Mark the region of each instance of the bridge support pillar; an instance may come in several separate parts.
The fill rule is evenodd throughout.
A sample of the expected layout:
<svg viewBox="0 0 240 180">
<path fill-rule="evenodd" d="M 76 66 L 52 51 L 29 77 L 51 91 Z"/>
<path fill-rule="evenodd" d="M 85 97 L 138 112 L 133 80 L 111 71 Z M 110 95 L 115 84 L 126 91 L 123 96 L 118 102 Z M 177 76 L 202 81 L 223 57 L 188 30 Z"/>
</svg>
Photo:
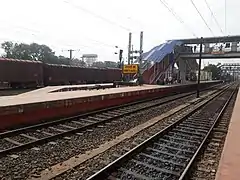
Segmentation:
<svg viewBox="0 0 240 180">
<path fill-rule="evenodd" d="M 186 71 L 187 67 L 186 60 L 185 59 L 179 58 L 178 60 L 179 64 L 180 78 L 182 84 L 186 83 Z"/>
<path fill-rule="evenodd" d="M 208 44 L 204 44 L 204 53 L 209 53 L 210 51 L 210 45 Z"/>
<path fill-rule="evenodd" d="M 239 43 L 235 42 L 232 42 L 231 47 L 231 51 L 233 52 L 237 52 L 237 44 Z"/>
</svg>

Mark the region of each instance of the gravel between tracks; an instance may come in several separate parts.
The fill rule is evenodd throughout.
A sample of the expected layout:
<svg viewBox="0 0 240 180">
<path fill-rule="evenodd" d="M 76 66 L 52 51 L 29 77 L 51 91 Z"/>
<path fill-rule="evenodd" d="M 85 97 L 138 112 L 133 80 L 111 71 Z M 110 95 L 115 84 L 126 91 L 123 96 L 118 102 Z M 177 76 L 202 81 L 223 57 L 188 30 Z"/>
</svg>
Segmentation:
<svg viewBox="0 0 240 180">
<path fill-rule="evenodd" d="M 80 135 L 75 134 L 64 139 L 60 139 L 38 147 L 39 148 L 30 149 L 20 152 L 13 154 L 17 156 L 8 156 L 0 158 L 0 178 L 5 179 L 25 179 L 31 175 L 37 177 L 39 172 L 57 163 L 61 162 L 70 158 L 76 155 L 84 152 L 91 149 L 96 148 L 101 144 L 112 139 L 126 131 L 150 119 L 170 110 L 171 109 L 187 102 L 195 98 L 195 95 L 182 99 L 163 105 L 131 115 L 118 119 L 108 124 L 106 124 L 100 128 L 94 128 L 86 131 Z"/>
<path fill-rule="evenodd" d="M 158 132 L 163 129 L 171 123 L 175 122 L 176 121 L 185 114 L 186 114 L 193 109 L 191 108 L 186 109 L 180 111 L 176 113 L 172 116 L 168 118 L 166 118 L 162 121 L 160 121 L 153 126 L 145 129 L 131 138 L 122 142 L 116 146 L 115 146 L 107 151 L 106 151 L 100 155 L 96 156 L 96 157 L 87 161 L 80 166 L 68 171 L 60 176 L 56 177 L 55 180 L 59 180 L 65 179 L 63 180 L 81 179 L 85 179 L 101 169 L 111 162 L 115 160 L 126 152 L 147 139 Z"/>
<path fill-rule="evenodd" d="M 224 147 L 225 139 L 227 135 L 227 132 L 235 102 L 237 96 L 237 92 L 230 102 L 227 108 L 222 117 L 217 125 L 214 129 L 212 134 L 209 139 L 208 143 L 205 148 L 205 149 L 202 154 L 194 165 L 192 172 L 191 180 L 198 180 L 200 179 L 205 180 L 203 179 L 210 180 L 214 180 L 216 175 L 222 152 Z"/>
</svg>

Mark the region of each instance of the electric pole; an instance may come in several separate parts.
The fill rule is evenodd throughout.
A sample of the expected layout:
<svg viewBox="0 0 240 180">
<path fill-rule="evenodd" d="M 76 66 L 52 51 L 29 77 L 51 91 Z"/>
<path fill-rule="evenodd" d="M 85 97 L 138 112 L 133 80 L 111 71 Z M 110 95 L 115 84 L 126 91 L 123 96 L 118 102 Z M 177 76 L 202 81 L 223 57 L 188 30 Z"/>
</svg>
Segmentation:
<svg viewBox="0 0 240 180">
<path fill-rule="evenodd" d="M 69 59 L 72 60 L 73 56 L 72 55 L 74 51 L 81 51 L 79 50 L 69 49 L 64 51 L 68 51 L 69 51 L 70 55 L 69 54 Z M 63 51 L 65 50 L 63 50 L 61 50 Z"/>
<path fill-rule="evenodd" d="M 139 67 L 139 73 L 138 71 L 139 75 L 139 84 L 142 85 L 143 84 L 142 75 L 142 60 L 143 46 L 143 31 L 141 31 L 140 36 L 140 44 L 139 59 L 139 65 L 138 69 Z"/>
<path fill-rule="evenodd" d="M 123 50 L 121 48 L 119 51 L 119 68 L 123 69 L 122 68 L 122 58 Z"/>
<path fill-rule="evenodd" d="M 135 63 L 133 62 L 133 58 L 131 57 L 131 64 Z M 131 52 L 133 52 L 134 51 L 133 45 L 132 45 L 132 49 Z M 132 54 L 132 53 L 131 53 Z"/>
<path fill-rule="evenodd" d="M 70 60 L 72 60 L 72 52 L 76 50 L 70 49 L 68 50 L 66 50 L 70 52 Z"/>
<path fill-rule="evenodd" d="M 203 37 L 201 37 L 200 48 L 199 56 L 199 60 L 198 75 L 197 90 L 197 98 L 199 98 L 200 90 L 200 83 L 201 71 L 201 67 L 202 53 L 203 39 Z"/>
<path fill-rule="evenodd" d="M 128 66 L 130 64 L 131 52 L 131 48 L 132 38 L 132 34 L 130 31 L 129 35 L 129 39 L 128 50 Z"/>
</svg>

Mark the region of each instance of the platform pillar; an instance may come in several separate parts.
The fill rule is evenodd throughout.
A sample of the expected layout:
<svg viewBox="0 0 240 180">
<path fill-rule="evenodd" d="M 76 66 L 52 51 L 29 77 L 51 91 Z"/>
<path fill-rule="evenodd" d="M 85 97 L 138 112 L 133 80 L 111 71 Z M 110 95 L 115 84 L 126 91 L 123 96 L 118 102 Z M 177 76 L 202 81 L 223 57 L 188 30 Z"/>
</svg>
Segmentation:
<svg viewBox="0 0 240 180">
<path fill-rule="evenodd" d="M 187 70 L 186 60 L 185 60 L 181 58 L 178 59 L 179 65 L 180 79 L 182 84 L 186 83 L 186 68 Z"/>
<path fill-rule="evenodd" d="M 237 42 L 232 42 L 231 47 L 231 51 L 233 52 L 237 52 Z"/>
<path fill-rule="evenodd" d="M 210 51 L 210 46 L 207 42 L 207 44 L 204 44 L 204 53 L 209 53 Z"/>
</svg>

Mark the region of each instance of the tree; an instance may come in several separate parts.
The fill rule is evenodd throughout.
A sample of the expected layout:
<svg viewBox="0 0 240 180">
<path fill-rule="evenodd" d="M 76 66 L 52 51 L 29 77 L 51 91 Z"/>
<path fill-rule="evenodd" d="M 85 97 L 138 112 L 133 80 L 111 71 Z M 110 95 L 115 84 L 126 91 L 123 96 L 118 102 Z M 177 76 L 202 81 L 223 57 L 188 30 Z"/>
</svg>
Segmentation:
<svg viewBox="0 0 240 180">
<path fill-rule="evenodd" d="M 20 43 L 22 44 L 15 43 L 15 44 L 10 41 L 8 41 L 3 43 L 2 42 L 1 46 L 4 50 L 6 54 L 5 53 L 4 57 L 9 58 L 14 58 L 18 59 L 31 60 L 33 59 L 31 55 L 31 50 L 29 45 L 28 44 Z"/>
<path fill-rule="evenodd" d="M 22 43 L 20 44 L 15 44 L 14 48 L 13 46 L 13 50 L 12 52 L 13 58 L 22 59 L 28 60 L 32 60 L 33 58 L 31 56 L 31 50 L 29 45 Z"/>
<path fill-rule="evenodd" d="M 45 45 L 40 45 L 36 43 L 33 43 L 29 45 L 30 46 L 25 48 L 30 50 L 29 51 L 30 55 L 33 60 L 39 60 L 45 62 L 51 61 L 53 62 L 57 60 L 55 59 L 59 59 L 55 56 L 55 54 L 50 47 L 49 47 Z"/>
<path fill-rule="evenodd" d="M 3 43 L 2 42 L 1 46 L 5 52 L 5 53 L 4 57 L 9 58 L 19 59 L 28 60 L 37 60 L 41 61 L 45 63 L 56 64 L 65 64 L 69 65 L 70 63 L 69 59 L 65 57 L 61 56 L 56 56 L 52 49 L 46 45 L 40 45 L 36 43 L 29 44 L 21 43 L 20 44 L 11 42 L 12 41 L 7 41 Z"/>
<path fill-rule="evenodd" d="M 95 61 L 97 62 L 93 62 L 92 67 L 103 68 L 105 67 L 105 63 L 101 61 Z"/>
<path fill-rule="evenodd" d="M 105 62 L 99 61 L 97 61 L 93 63 L 92 66 L 92 67 L 105 68 L 118 68 L 118 63 L 111 61 L 103 61 Z"/>
<path fill-rule="evenodd" d="M 87 67 L 86 61 L 85 63 L 83 60 L 80 60 L 76 58 L 75 58 L 71 60 L 70 64 L 76 66 L 83 67 Z"/>
<path fill-rule="evenodd" d="M 218 67 L 218 65 L 209 64 L 209 65 L 204 67 L 203 70 L 205 71 L 212 72 L 212 78 L 218 80 L 221 78 L 221 69 L 222 68 Z"/>
<path fill-rule="evenodd" d="M 8 58 L 12 57 L 12 53 L 14 45 L 11 41 L 7 41 L 3 43 L 2 42 L 1 46 L 4 50 L 6 54 L 5 57 L 9 57 Z"/>
<path fill-rule="evenodd" d="M 113 61 L 106 61 L 104 62 L 106 67 L 113 68 L 117 68 L 118 67 L 118 63 L 117 63 Z"/>
</svg>

